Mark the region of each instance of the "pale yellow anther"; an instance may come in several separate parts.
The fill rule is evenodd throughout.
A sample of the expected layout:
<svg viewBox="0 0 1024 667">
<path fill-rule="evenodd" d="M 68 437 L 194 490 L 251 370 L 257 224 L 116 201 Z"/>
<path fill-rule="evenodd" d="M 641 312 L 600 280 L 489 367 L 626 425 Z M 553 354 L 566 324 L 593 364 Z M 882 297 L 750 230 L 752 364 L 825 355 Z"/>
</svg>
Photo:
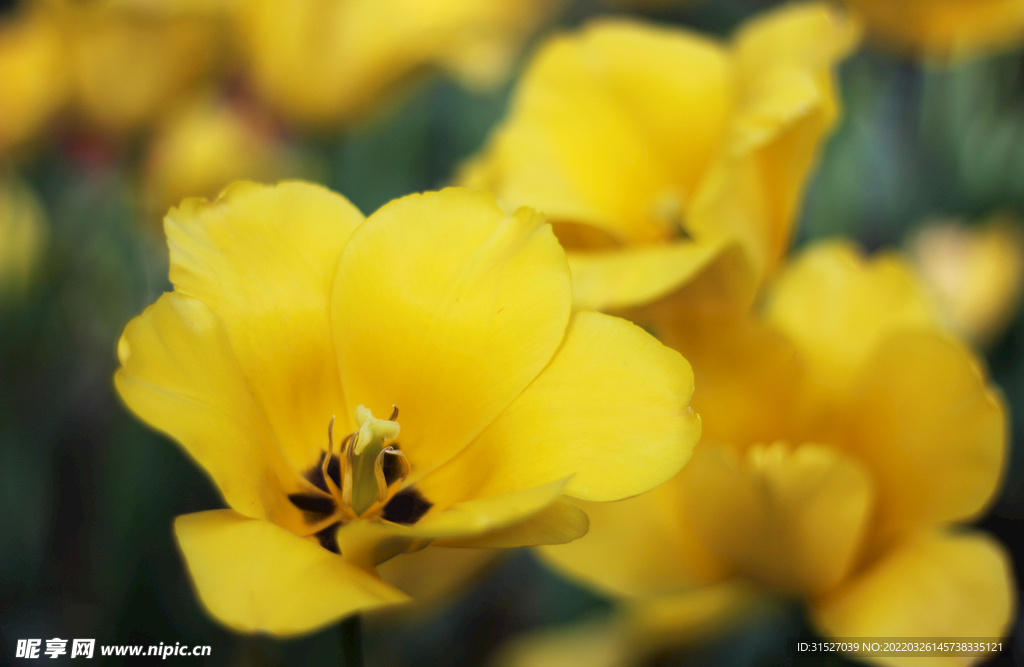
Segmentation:
<svg viewBox="0 0 1024 667">
<path fill-rule="evenodd" d="M 400 426 L 396 421 L 384 420 L 375 418 L 370 410 L 363 405 L 359 405 L 355 411 L 355 416 L 359 429 L 354 448 L 354 454 L 358 455 L 371 443 L 392 440 L 398 436 L 400 431 Z"/>
</svg>

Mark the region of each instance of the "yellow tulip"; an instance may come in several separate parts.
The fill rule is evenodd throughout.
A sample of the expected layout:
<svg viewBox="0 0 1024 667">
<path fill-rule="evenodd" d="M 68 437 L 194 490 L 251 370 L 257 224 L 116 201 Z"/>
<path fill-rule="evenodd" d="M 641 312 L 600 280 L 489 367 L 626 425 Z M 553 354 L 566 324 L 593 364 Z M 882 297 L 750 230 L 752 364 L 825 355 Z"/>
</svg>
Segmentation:
<svg viewBox="0 0 1024 667">
<path fill-rule="evenodd" d="M 691 405 L 704 417 L 704 435 L 687 467 L 664 487 L 623 502 L 601 506 L 580 502 L 592 520 L 589 535 L 573 544 L 542 548 L 546 557 L 567 573 L 612 592 L 634 598 L 646 625 L 685 634 L 717 613 L 733 613 L 755 596 L 750 588 L 804 599 L 818 631 L 834 637 L 999 637 L 1008 630 L 1015 602 L 1009 560 L 1001 545 L 983 534 L 953 526 L 977 517 L 996 491 L 1005 460 L 1007 422 L 1002 399 L 987 383 L 978 359 L 938 324 L 929 299 L 906 263 L 889 255 L 868 262 L 846 244 L 826 243 L 809 249 L 782 272 L 770 290 L 762 316 L 680 313 L 675 327 L 660 333 L 692 362 L 697 386 Z M 914 659 L 887 658 L 882 664 L 915 664 Z M 963 664 L 960 657 L 934 663 Z"/>
<path fill-rule="evenodd" d="M 162 212 L 191 194 L 212 198 L 231 182 L 241 179 L 268 181 L 297 176 L 302 169 L 299 157 L 275 132 L 273 126 L 261 119 L 257 110 L 204 98 L 176 112 L 158 131 L 150 151 L 145 170 L 146 193 L 151 210 Z"/>
<path fill-rule="evenodd" d="M 255 88 L 273 105 L 293 120 L 313 126 L 336 124 L 366 111 L 379 97 L 422 68 L 438 66 L 453 70 L 471 83 L 488 84 L 503 75 L 527 35 L 554 6 L 556 0 L 304 0 L 247 0 L 236 3 L 235 13 L 238 36 Z"/>
<path fill-rule="evenodd" d="M 1024 0 L 846 0 L 848 6 L 862 17 L 868 30 L 880 40 L 899 50 L 914 52 L 935 58 L 945 59 L 1018 46 L 1024 42 Z"/>
<path fill-rule="evenodd" d="M 1024 283 L 1024 236 L 1017 222 L 1009 219 L 997 218 L 976 227 L 965 227 L 954 222 L 927 225 L 913 238 L 910 247 L 911 258 L 934 296 L 945 319 L 952 328 L 976 343 L 983 344 L 990 342 L 1002 332 L 1019 307 Z"/>
<path fill-rule="evenodd" d="M 394 200 L 366 219 L 343 197 L 309 184 L 295 182 L 269 187 L 244 182 L 229 187 L 214 204 L 192 198 L 171 211 L 165 222 L 174 288 L 128 325 L 118 347 L 117 389 L 128 407 L 150 425 L 176 439 L 213 478 L 230 508 L 178 517 L 175 531 L 200 598 L 213 615 L 235 630 L 304 633 L 346 615 L 406 600 L 406 594 L 378 577 L 376 565 L 425 546 L 506 547 L 564 542 L 584 534 L 588 517 L 564 498 L 613 501 L 654 488 L 681 469 L 699 435 L 700 420 L 688 407 L 693 381 L 688 362 L 636 326 L 606 315 L 571 311 L 570 277 L 564 254 L 542 216 L 526 208 L 508 214 L 487 194 L 456 188 Z"/>
<path fill-rule="evenodd" d="M 48 230 L 45 213 L 39 200 L 27 186 L 8 176 L 0 176 L 0 303 L 16 298 L 22 293 L 36 271 L 39 259 L 46 245 Z"/>
<path fill-rule="evenodd" d="M 66 101 L 69 95 L 69 84 L 65 50 L 59 26 L 52 16 L 36 7 L 0 19 L 0 152 L 4 152 L 35 135 Z"/>
<path fill-rule="evenodd" d="M 165 0 L 161 2 L 148 2 L 144 0 L 107 0 L 85 4 L 71 0 L 52 0 L 51 7 L 60 18 L 68 48 L 78 105 L 87 120 L 106 130 L 131 131 L 157 118 L 194 89 L 211 68 L 217 45 L 215 2 L 202 11 L 192 0 Z"/>
<path fill-rule="evenodd" d="M 748 302 L 788 245 L 791 227 L 811 168 L 838 112 L 833 79 L 834 66 L 855 44 L 857 29 L 825 3 L 786 6 L 752 21 L 727 45 L 687 31 L 620 19 L 598 19 L 579 32 L 550 39 L 534 57 L 517 88 L 508 118 L 496 131 L 482 155 L 469 163 L 459 177 L 461 183 L 491 191 L 511 205 L 529 205 L 547 214 L 568 251 L 577 308 L 621 309 L 673 298 L 690 303 L 708 297 Z"/>
</svg>

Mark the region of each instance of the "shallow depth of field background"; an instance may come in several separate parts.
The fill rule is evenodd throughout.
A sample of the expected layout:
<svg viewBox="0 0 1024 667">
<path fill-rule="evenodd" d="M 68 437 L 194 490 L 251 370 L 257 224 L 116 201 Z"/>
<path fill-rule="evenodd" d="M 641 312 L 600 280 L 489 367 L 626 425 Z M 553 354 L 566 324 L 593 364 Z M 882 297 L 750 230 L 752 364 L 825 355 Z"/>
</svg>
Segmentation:
<svg viewBox="0 0 1024 667">
<path fill-rule="evenodd" d="M 40 271 L 27 296 L 0 313 L 0 662 L 12 663 L 15 640 L 27 637 L 95 638 L 98 644 L 210 644 L 209 665 L 337 664 L 337 638 L 334 628 L 290 642 L 232 635 L 204 616 L 172 538 L 171 521 L 175 515 L 222 506 L 215 489 L 178 446 L 142 425 L 121 406 L 112 388 L 116 342 L 124 324 L 170 286 L 159 216 L 145 209 L 138 187 L 147 138 L 117 147 L 59 126 L 49 148 L 9 166 L 41 196 L 52 227 Z M 866 45 L 840 67 L 844 118 L 827 145 L 805 201 L 795 243 L 838 234 L 850 235 L 869 249 L 900 245 L 924 222 L 937 218 L 979 220 L 1002 210 L 1024 219 L 1024 52 L 975 59 L 948 69 L 929 69 Z M 303 161 L 303 173 L 346 195 L 367 215 L 393 197 L 445 185 L 459 162 L 477 149 L 506 108 L 511 83 L 489 93 L 470 93 L 442 75 L 424 77 L 370 120 L 347 132 L 313 135 L 292 131 L 287 138 Z M 474 588 L 424 614 L 391 624 L 364 622 L 367 665 L 486 665 L 509 639 L 537 628 L 568 624 L 610 612 L 613 603 L 551 574 L 527 551 L 509 552 L 484 573 Z M 980 525 L 1008 545 L 1019 578 L 1024 571 L 1024 444 L 1020 416 L 1024 414 L 1024 318 L 1020 314 L 985 352 L 993 380 L 1004 391 L 1013 416 L 1014 448 L 1000 496 Z M 759 616 L 718 639 L 658 656 L 651 665 L 847 664 L 841 657 L 793 657 L 786 652 L 789 638 L 813 636 L 795 605 Z M 775 3 L 764 0 L 712 0 L 687 6 L 634 13 L 724 36 L 748 16 Z M 549 31 L 577 25 L 606 8 L 580 0 L 527 45 L 526 54 Z M 1024 630 L 1018 618 L 1011 648 L 996 664 L 1024 663 Z M 108 659 L 144 664 L 146 659 Z"/>
</svg>

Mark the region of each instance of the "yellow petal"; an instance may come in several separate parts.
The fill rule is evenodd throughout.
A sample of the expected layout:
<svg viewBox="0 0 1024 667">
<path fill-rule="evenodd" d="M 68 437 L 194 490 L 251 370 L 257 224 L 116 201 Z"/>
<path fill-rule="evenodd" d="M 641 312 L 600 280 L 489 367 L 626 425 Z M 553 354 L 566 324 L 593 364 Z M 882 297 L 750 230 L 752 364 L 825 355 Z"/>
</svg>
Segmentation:
<svg viewBox="0 0 1024 667">
<path fill-rule="evenodd" d="M 207 17 L 174 11 L 167 3 L 134 3 L 134 8 L 116 7 L 116 3 L 94 3 L 90 5 L 64 2 L 66 39 L 70 48 L 79 105 L 90 119 L 107 129 L 122 131 L 131 130 L 161 114 L 197 86 L 212 64 L 217 35 L 216 24 Z"/>
<path fill-rule="evenodd" d="M 537 549 L 545 561 L 563 574 L 583 584 L 617 596 L 657 596 L 691 589 L 706 582 L 720 580 L 725 574 L 723 567 L 707 549 L 681 512 L 677 478 L 647 493 L 622 501 L 607 503 L 574 501 L 589 516 L 590 528 L 586 535 L 568 544 L 542 547 Z"/>
<path fill-rule="evenodd" d="M 865 372 L 861 392 L 851 414 L 850 451 L 870 468 L 877 485 L 878 503 L 877 532 L 880 538 L 890 537 L 911 528 L 968 519 L 978 514 L 996 491 L 1006 455 L 1008 425 L 1002 399 L 989 387 L 974 355 L 958 341 L 937 334 L 908 332 L 894 337 L 880 349 Z"/>
<path fill-rule="evenodd" d="M 297 475 L 288 466 L 234 356 L 223 326 L 208 306 L 193 298 L 175 293 L 166 294 L 127 325 L 117 349 L 121 367 L 114 378 L 117 390 L 129 408 L 148 424 L 177 440 L 214 480 L 229 504 L 245 516 L 269 519 L 282 524 L 301 528 L 301 515 L 285 496 L 297 489 Z"/>
<path fill-rule="evenodd" d="M 465 450 L 421 485 L 427 496 L 447 503 L 460 498 L 459 494 L 488 495 L 529 487 L 570 476 L 565 495 L 588 500 L 617 500 L 649 490 L 673 476 L 687 460 L 700 434 L 700 420 L 687 406 L 693 390 L 692 375 L 687 361 L 639 328 L 621 319 L 586 311 L 574 315 L 561 348 L 539 377 Z"/>
<path fill-rule="evenodd" d="M 847 4 L 864 18 L 870 30 L 881 40 L 898 50 L 916 52 L 938 58 L 963 57 L 1010 47 L 1024 40 L 1024 6 L 1017 0 L 907 0 L 897 3 L 886 0 L 847 0 Z"/>
<path fill-rule="evenodd" d="M 848 392 L 857 374 L 877 346 L 893 333 L 907 328 L 932 329 L 937 328 L 937 317 L 925 292 L 907 265 L 896 257 L 884 254 L 868 261 L 852 246 L 843 241 L 818 243 L 805 251 L 781 273 L 769 294 L 766 312 L 767 319 L 793 340 L 809 362 L 811 371 L 823 386 L 832 391 Z"/>
<path fill-rule="evenodd" d="M 570 277 L 563 251 L 543 218 L 526 208 L 507 216 L 489 194 L 454 188 L 413 196 L 391 202 L 369 218 L 346 247 L 333 294 L 334 334 L 350 413 L 361 403 L 377 414 L 389 414 L 394 404 L 400 408 L 401 446 L 413 466 L 413 476 L 423 475 L 456 453 L 498 415 L 546 365 L 562 339 L 571 309 Z"/>
<path fill-rule="evenodd" d="M 579 310 L 604 310 L 628 307 L 638 303 L 648 303 L 666 295 L 692 280 L 720 257 L 727 247 L 724 243 L 699 244 L 691 241 L 681 241 L 673 243 L 634 246 L 596 251 L 568 251 L 567 255 L 572 274 L 574 309 Z M 743 287 L 724 290 L 730 292 L 744 292 Z M 743 276 L 742 270 L 730 274 L 739 278 Z"/>
<path fill-rule="evenodd" d="M 689 515 L 697 532 L 734 574 L 755 580 L 770 589 L 795 594 L 822 593 L 834 586 L 849 572 L 860 549 L 872 506 L 871 478 L 855 461 L 826 446 L 804 445 L 793 449 L 782 443 L 753 446 L 742 460 L 732 448 L 708 443 L 701 446 L 681 476 L 683 512 Z"/>
<path fill-rule="evenodd" d="M 910 539 L 833 593 L 813 603 L 813 620 L 821 630 L 833 637 L 920 637 L 937 638 L 954 637 L 1001 638 L 1009 631 L 1015 603 L 1014 582 L 1009 559 L 1002 546 L 990 537 L 979 533 L 951 534 L 928 533 Z M 908 667 L 923 664 L 952 667 L 973 664 L 978 658 L 957 657 L 909 658 L 889 657 L 871 659 L 875 664 Z"/>
<path fill-rule="evenodd" d="M 553 220 L 584 223 L 600 227 L 623 242 L 652 242 L 671 234 L 673 221 L 659 217 L 659 202 L 670 199 L 683 206 L 716 145 L 732 100 L 725 52 L 713 42 L 688 33 L 622 20 L 603 20 L 592 23 L 580 33 L 551 39 L 533 60 L 519 85 L 508 122 L 494 136 L 487 160 L 492 167 L 476 166 L 476 178 L 489 175 L 495 182 L 477 184 L 492 188 L 501 199 L 541 210 Z"/>
<path fill-rule="evenodd" d="M 790 419 L 802 375 L 799 363 L 792 345 L 785 337 L 746 314 L 693 313 L 682 309 L 674 309 L 653 326 L 663 342 L 682 353 L 693 366 L 695 389 L 691 406 L 702 416 L 703 440 L 732 443 L 742 448 L 757 442 L 773 442 L 787 437 L 791 428 Z"/>
<path fill-rule="evenodd" d="M 252 392 L 292 467 L 299 471 L 315 463 L 317 453 L 326 445 L 328 423 L 335 414 L 345 423 L 352 417 L 343 399 L 331 334 L 330 294 L 342 251 L 363 216 L 343 197 L 313 184 L 290 182 L 271 187 L 242 182 L 229 187 L 215 203 L 190 198 L 168 214 L 165 224 L 171 255 L 170 276 L 178 291 L 207 303 L 220 320 Z"/>
<path fill-rule="evenodd" d="M 801 198 L 823 142 L 837 119 L 838 103 L 834 88 L 834 67 L 852 48 L 857 38 L 857 29 L 843 16 L 824 3 L 792 4 L 766 13 L 746 25 L 735 38 L 734 55 L 739 100 L 729 130 L 726 148 L 710 166 L 687 215 L 687 229 L 698 238 L 711 240 L 723 237 L 738 240 L 746 250 L 756 275 L 762 278 L 785 251 Z"/>
<path fill-rule="evenodd" d="M 514 548 L 528 546 L 563 544 L 579 538 L 587 533 L 589 521 L 586 513 L 567 499 L 559 498 L 551 504 L 520 522 L 473 537 L 444 539 L 437 540 L 435 544 L 442 546 L 500 548 Z"/>
<path fill-rule="evenodd" d="M 434 0 L 426 3 L 419 0 L 293 0 L 284 4 L 273 0 L 250 0 L 234 3 L 238 34 L 255 87 L 277 108 L 299 122 L 315 125 L 333 124 L 366 112 L 381 95 L 427 67 L 443 64 L 481 84 L 498 77 L 509 63 L 515 48 L 553 4 L 544 0 Z"/>
<path fill-rule="evenodd" d="M 387 522 L 360 520 L 343 525 L 337 532 L 338 545 L 347 560 L 368 569 L 398 554 L 421 548 L 431 540 L 443 540 L 445 544 L 464 543 L 472 547 L 472 541 L 479 538 L 481 546 L 486 545 L 489 536 L 502 546 L 521 546 L 535 543 L 543 537 L 563 541 L 577 535 L 585 527 L 578 514 L 561 508 L 539 517 L 533 531 L 526 531 L 532 525 L 524 525 L 518 534 L 514 530 L 505 536 L 497 531 L 513 528 L 539 514 L 559 500 L 566 483 L 564 479 L 533 487 L 502 494 L 474 498 L 448 505 L 438 503 L 415 524 L 403 525 Z M 517 536 L 526 540 L 525 544 L 514 544 L 511 539 Z M 563 521 L 561 525 L 552 525 L 552 519 Z"/>
<path fill-rule="evenodd" d="M 269 632 L 279 636 L 310 632 L 354 613 L 408 600 L 406 595 L 372 575 L 351 565 L 343 558 L 321 547 L 312 540 L 299 537 L 269 522 L 247 518 L 229 510 L 216 510 L 180 516 L 175 520 L 175 532 L 200 599 L 211 614 L 232 629 L 242 632 Z"/>
</svg>

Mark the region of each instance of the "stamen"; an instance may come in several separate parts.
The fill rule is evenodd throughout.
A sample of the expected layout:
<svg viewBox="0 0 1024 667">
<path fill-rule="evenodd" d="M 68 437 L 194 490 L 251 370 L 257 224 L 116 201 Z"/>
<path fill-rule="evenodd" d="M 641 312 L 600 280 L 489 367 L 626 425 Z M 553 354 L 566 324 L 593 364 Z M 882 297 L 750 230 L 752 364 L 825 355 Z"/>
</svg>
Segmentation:
<svg viewBox="0 0 1024 667">
<path fill-rule="evenodd" d="M 392 411 L 390 418 L 389 416 L 389 421 L 396 421 L 398 417 L 399 413 L 399 409 L 397 405 L 393 405 L 393 413 Z"/>
<path fill-rule="evenodd" d="M 410 465 L 404 454 L 400 451 L 391 446 L 386 446 L 378 455 L 375 460 L 374 471 L 378 488 L 378 494 L 377 498 L 379 503 L 383 503 L 387 499 L 388 491 L 390 484 L 384 469 L 385 457 L 389 455 L 397 458 L 402 468 L 400 479 L 404 479 L 410 473 Z"/>
<path fill-rule="evenodd" d="M 344 450 L 346 462 L 344 473 L 344 483 L 341 490 L 343 505 L 348 508 L 352 508 L 353 482 L 354 454 L 357 438 L 359 432 L 357 431 L 349 435 L 342 443 Z"/>
<path fill-rule="evenodd" d="M 324 482 L 332 496 L 336 496 L 339 490 L 332 477 L 329 473 L 329 468 L 334 459 L 333 450 L 333 427 L 336 416 L 332 416 L 328 426 L 328 445 L 327 454 L 323 459 L 321 466 L 321 472 Z"/>
</svg>

